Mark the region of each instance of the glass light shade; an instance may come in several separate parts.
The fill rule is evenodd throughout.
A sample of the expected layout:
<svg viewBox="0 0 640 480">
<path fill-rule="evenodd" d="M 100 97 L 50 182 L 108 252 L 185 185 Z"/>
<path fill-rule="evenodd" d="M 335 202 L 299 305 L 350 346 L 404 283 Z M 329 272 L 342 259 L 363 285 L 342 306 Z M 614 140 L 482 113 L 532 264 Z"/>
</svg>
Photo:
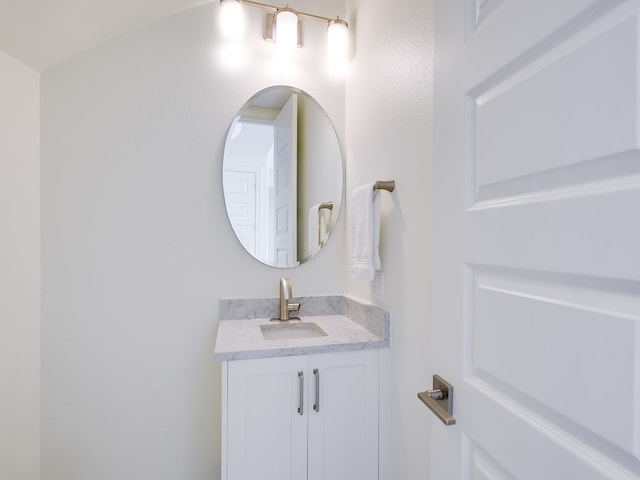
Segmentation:
<svg viewBox="0 0 640 480">
<path fill-rule="evenodd" d="M 238 0 L 221 0 L 219 16 L 220 26 L 224 38 L 231 40 L 239 40 L 243 38 L 244 22 L 242 6 L 242 2 Z"/>
<path fill-rule="evenodd" d="M 338 18 L 329 22 L 327 34 L 327 54 L 330 62 L 343 63 L 347 61 L 349 41 L 348 26 L 347 22 Z"/>
<path fill-rule="evenodd" d="M 279 47 L 284 48 L 288 50 L 292 50 L 296 48 L 298 44 L 298 17 L 295 12 L 289 9 L 282 9 L 277 12 L 276 17 L 276 42 Z"/>
</svg>

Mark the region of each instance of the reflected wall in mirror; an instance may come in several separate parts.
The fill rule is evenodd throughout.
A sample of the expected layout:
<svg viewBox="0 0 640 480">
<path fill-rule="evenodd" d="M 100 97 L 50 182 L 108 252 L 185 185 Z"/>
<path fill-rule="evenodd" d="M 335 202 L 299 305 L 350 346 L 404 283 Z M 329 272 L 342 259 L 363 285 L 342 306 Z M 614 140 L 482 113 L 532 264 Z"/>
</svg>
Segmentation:
<svg viewBox="0 0 640 480">
<path fill-rule="evenodd" d="M 336 226 L 342 202 L 344 187 L 344 165 L 338 137 L 330 120 L 321 105 L 307 93 L 297 88 L 286 86 L 274 86 L 260 91 L 247 101 L 232 122 L 225 143 L 223 163 L 223 189 L 228 218 L 238 239 L 249 254 L 267 265 L 285 268 L 297 266 L 315 256 L 325 244 Z"/>
</svg>

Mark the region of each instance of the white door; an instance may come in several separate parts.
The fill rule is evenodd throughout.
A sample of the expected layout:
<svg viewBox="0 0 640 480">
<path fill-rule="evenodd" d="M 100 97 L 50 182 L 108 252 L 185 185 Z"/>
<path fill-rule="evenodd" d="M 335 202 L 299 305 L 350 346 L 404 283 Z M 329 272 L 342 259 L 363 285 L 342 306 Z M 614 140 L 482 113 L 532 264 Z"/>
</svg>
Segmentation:
<svg viewBox="0 0 640 480">
<path fill-rule="evenodd" d="M 275 194 L 275 261 L 277 267 L 289 267 L 297 265 L 297 211 L 297 93 L 292 95 L 276 118 L 274 124 L 274 170 L 275 180 L 274 184 Z"/>
<path fill-rule="evenodd" d="M 310 377 L 308 420 L 309 425 L 308 442 L 308 480 L 378 480 L 378 350 L 365 350 L 313 355 L 309 357 Z"/>
<path fill-rule="evenodd" d="M 435 272 L 433 347 L 434 372 L 453 384 L 456 425 L 447 427 L 432 417 L 432 480 L 473 479 L 533 479 L 537 480 L 640 479 L 640 120 L 640 1 L 553 0 L 436 0 L 435 19 Z"/>
</svg>

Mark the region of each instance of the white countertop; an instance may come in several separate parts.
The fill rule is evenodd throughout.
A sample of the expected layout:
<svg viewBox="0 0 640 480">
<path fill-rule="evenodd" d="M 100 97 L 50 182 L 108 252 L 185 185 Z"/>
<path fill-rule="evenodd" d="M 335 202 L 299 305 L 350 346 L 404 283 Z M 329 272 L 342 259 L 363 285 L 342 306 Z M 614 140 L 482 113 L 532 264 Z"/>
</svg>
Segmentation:
<svg viewBox="0 0 640 480">
<path fill-rule="evenodd" d="M 340 351 L 389 347 L 389 339 L 382 339 L 343 315 L 316 315 L 300 317 L 302 322 L 314 322 L 328 335 L 320 337 L 297 338 L 270 340 L 264 339 L 261 332 L 260 325 L 273 324 L 268 318 L 233 320 L 223 320 L 219 322 L 215 348 L 215 358 L 222 361 L 320 353 Z"/>
</svg>

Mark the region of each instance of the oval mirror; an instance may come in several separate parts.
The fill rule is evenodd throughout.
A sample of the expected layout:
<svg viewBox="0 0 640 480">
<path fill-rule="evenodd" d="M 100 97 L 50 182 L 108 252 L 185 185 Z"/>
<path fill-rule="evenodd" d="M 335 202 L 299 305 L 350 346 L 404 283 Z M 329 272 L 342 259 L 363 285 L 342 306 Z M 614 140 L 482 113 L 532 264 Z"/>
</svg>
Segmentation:
<svg viewBox="0 0 640 480">
<path fill-rule="evenodd" d="M 223 189 L 228 218 L 238 239 L 248 253 L 267 265 L 285 268 L 297 266 L 315 256 L 326 243 L 337 222 L 341 206 L 344 186 L 344 165 L 338 138 L 328 115 L 317 101 L 304 91 L 290 86 L 273 86 L 260 91 L 247 101 L 232 122 L 225 143 L 223 163 Z"/>
</svg>

